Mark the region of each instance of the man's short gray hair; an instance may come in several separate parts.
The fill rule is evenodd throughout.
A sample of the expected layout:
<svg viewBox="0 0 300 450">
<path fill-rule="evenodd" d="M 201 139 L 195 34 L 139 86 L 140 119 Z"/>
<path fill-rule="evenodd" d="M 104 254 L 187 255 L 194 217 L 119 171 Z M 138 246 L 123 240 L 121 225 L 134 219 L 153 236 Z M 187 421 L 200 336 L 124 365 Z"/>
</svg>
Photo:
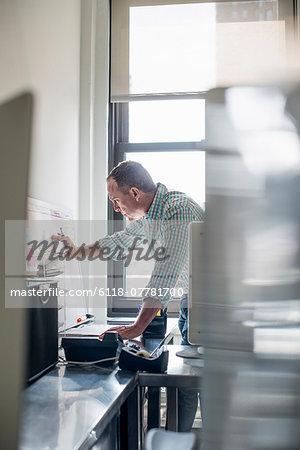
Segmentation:
<svg viewBox="0 0 300 450">
<path fill-rule="evenodd" d="M 112 169 L 107 178 L 107 182 L 111 178 L 115 180 L 117 184 L 119 189 L 124 193 L 128 193 L 131 187 L 135 187 L 146 193 L 153 192 L 156 190 L 156 185 L 153 181 L 151 176 L 147 170 L 138 162 L 128 160 L 120 162 L 117 166 Z"/>
</svg>

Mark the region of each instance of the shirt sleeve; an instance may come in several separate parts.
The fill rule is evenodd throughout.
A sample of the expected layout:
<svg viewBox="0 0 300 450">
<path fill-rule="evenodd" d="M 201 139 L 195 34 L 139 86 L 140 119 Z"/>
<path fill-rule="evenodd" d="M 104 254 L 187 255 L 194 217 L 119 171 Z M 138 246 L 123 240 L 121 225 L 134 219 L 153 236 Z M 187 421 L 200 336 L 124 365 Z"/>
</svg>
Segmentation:
<svg viewBox="0 0 300 450">
<path fill-rule="evenodd" d="M 98 240 L 98 244 L 102 249 L 107 259 L 120 260 L 125 259 L 125 258 L 133 248 L 138 248 L 143 242 L 144 236 L 142 220 L 138 220 L 130 223 L 126 228 L 126 229 L 107 236 L 103 238 Z"/>
<path fill-rule="evenodd" d="M 193 215 L 186 210 L 183 217 L 181 209 L 170 212 L 168 212 L 169 219 L 164 222 L 164 231 L 165 237 L 163 245 L 165 259 L 155 257 L 155 265 L 149 282 L 145 289 L 145 298 L 154 298 L 158 300 L 164 305 L 171 299 L 171 289 L 175 288 L 178 280 L 183 271 L 184 267 L 188 264 L 189 246 L 189 224 L 193 219 Z"/>
</svg>

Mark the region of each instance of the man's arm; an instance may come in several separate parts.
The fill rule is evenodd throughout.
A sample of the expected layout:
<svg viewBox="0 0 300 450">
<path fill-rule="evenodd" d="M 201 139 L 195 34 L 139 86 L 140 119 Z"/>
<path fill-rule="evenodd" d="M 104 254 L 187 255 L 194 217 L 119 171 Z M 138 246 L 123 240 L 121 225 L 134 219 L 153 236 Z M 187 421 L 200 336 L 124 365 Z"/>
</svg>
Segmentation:
<svg viewBox="0 0 300 450">
<path fill-rule="evenodd" d="M 145 298 L 143 304 L 143 306 L 134 324 L 127 326 L 118 326 L 110 328 L 106 331 L 116 331 L 125 339 L 132 339 L 141 335 L 156 315 L 162 306 L 161 302 L 152 298 Z M 98 257 L 99 255 L 103 255 L 103 250 L 97 243 L 80 247 L 76 247 L 73 242 L 69 237 L 58 234 L 50 237 L 54 240 L 57 240 L 63 242 L 65 246 L 70 248 L 69 259 L 73 258 L 84 259 L 90 256 L 94 258 Z M 105 333 L 104 333 L 99 337 L 102 338 Z M 84 256 L 82 253 L 84 250 Z"/>
<path fill-rule="evenodd" d="M 134 324 L 125 326 L 118 326 L 110 328 L 106 331 L 117 331 L 121 335 L 123 339 L 132 339 L 137 337 L 141 335 L 156 315 L 159 310 L 161 309 L 162 305 L 159 301 L 151 298 L 146 298 L 144 301 L 143 306 Z M 100 334 L 100 339 L 102 339 L 105 333 Z"/>
<path fill-rule="evenodd" d="M 154 269 L 151 275 L 151 279 L 146 287 L 157 292 L 164 293 L 160 296 L 161 301 L 155 298 L 149 297 L 144 300 L 143 306 L 134 324 L 129 326 L 119 326 L 111 328 L 106 331 L 116 331 L 125 339 L 131 339 L 141 335 L 145 329 L 156 315 L 158 311 L 171 297 L 171 289 L 175 287 L 178 279 L 183 269 L 186 260 L 186 256 L 188 249 L 188 225 L 190 221 L 182 220 L 179 213 L 178 219 L 174 214 L 174 219 L 166 222 L 166 233 L 167 237 L 164 243 L 165 257 L 156 259 Z M 103 333 L 100 338 L 105 334 Z"/>
<path fill-rule="evenodd" d="M 51 236 L 52 240 L 56 240 L 64 243 L 65 247 L 68 247 L 72 250 L 66 252 L 66 256 L 71 259 L 77 259 L 80 261 L 87 259 L 91 261 L 98 258 L 104 261 L 108 259 L 118 260 L 125 257 L 130 250 L 131 252 L 139 246 L 143 240 L 144 235 L 142 223 L 138 220 L 131 223 L 126 228 L 126 229 L 104 237 L 89 245 L 82 244 L 80 247 L 76 247 L 73 242 L 69 237 L 59 233 L 56 235 Z"/>
<path fill-rule="evenodd" d="M 71 250 L 65 252 L 68 253 L 68 257 L 71 259 L 75 258 L 80 260 L 87 259 L 90 257 L 94 259 L 98 257 L 103 255 L 103 249 L 96 243 L 83 246 L 77 248 L 69 236 L 60 235 L 52 235 L 50 239 L 55 240 L 62 242 L 65 246 Z"/>
</svg>

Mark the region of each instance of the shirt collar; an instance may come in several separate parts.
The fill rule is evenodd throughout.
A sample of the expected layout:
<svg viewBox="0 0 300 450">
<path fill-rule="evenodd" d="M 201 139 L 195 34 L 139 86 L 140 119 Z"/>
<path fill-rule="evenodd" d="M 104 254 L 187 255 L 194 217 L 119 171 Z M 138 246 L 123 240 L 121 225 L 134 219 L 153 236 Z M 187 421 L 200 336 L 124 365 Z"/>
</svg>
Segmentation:
<svg viewBox="0 0 300 450">
<path fill-rule="evenodd" d="M 155 196 L 146 215 L 146 217 L 148 217 L 152 219 L 157 219 L 161 217 L 161 215 L 164 205 L 163 200 L 165 196 L 168 192 L 168 190 L 165 185 L 161 184 L 162 183 L 157 183 L 157 188 Z"/>
</svg>

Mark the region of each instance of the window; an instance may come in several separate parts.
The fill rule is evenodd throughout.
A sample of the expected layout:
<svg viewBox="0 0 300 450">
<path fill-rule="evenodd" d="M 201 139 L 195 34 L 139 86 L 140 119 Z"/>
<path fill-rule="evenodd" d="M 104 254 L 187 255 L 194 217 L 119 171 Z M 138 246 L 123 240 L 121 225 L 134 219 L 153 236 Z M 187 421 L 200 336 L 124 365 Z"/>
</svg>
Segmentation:
<svg viewBox="0 0 300 450">
<path fill-rule="evenodd" d="M 161 142 L 180 142 L 191 141 L 196 142 L 204 139 L 205 129 L 205 101 L 200 99 L 192 100 L 166 100 L 131 102 L 128 104 L 129 112 L 129 135 L 128 139 L 130 143 Z"/>
<path fill-rule="evenodd" d="M 204 99 L 183 100 L 173 99 L 172 100 L 132 102 L 128 103 L 116 103 L 111 105 L 112 130 L 115 139 L 111 155 L 111 167 L 123 160 L 130 159 L 140 162 L 150 173 L 154 181 L 163 183 L 171 190 L 180 190 L 188 194 L 199 203 L 205 203 L 205 155 L 202 149 L 202 142 L 205 137 L 205 124 Z M 137 261 L 133 258 L 129 266 L 125 267 L 122 262 L 109 262 L 109 287 L 123 288 L 125 292 L 130 292 L 132 296 L 120 298 L 116 296 L 109 299 L 109 314 L 113 315 L 123 313 L 127 315 L 136 314 L 138 306 L 139 289 L 146 286 L 154 266 L 153 260 L 147 261 Z M 110 219 L 116 219 L 111 222 L 113 226 L 110 232 L 120 230 L 126 225 L 126 221 L 121 219 L 120 213 L 115 213 L 110 205 Z"/>
<path fill-rule="evenodd" d="M 182 190 L 201 204 L 205 202 L 205 156 L 204 152 L 205 128 L 205 96 L 208 89 L 229 84 L 253 83 L 277 67 L 281 67 L 285 64 L 288 21 L 288 14 L 292 12 L 292 2 L 276 0 L 230 2 L 158 0 L 112 0 L 111 55 L 111 75 L 110 138 L 109 170 L 122 160 L 129 159 L 141 162 L 151 174 L 155 182 L 160 181 L 170 189 Z M 111 297 L 108 301 L 108 315 L 136 314 L 138 301 L 133 288 L 144 287 L 147 283 L 153 267 L 152 261 L 133 262 L 126 269 L 121 262 L 109 262 L 109 287 L 121 288 L 133 294 L 129 298 Z M 109 205 L 110 233 L 122 229 L 126 222 Z"/>
</svg>

